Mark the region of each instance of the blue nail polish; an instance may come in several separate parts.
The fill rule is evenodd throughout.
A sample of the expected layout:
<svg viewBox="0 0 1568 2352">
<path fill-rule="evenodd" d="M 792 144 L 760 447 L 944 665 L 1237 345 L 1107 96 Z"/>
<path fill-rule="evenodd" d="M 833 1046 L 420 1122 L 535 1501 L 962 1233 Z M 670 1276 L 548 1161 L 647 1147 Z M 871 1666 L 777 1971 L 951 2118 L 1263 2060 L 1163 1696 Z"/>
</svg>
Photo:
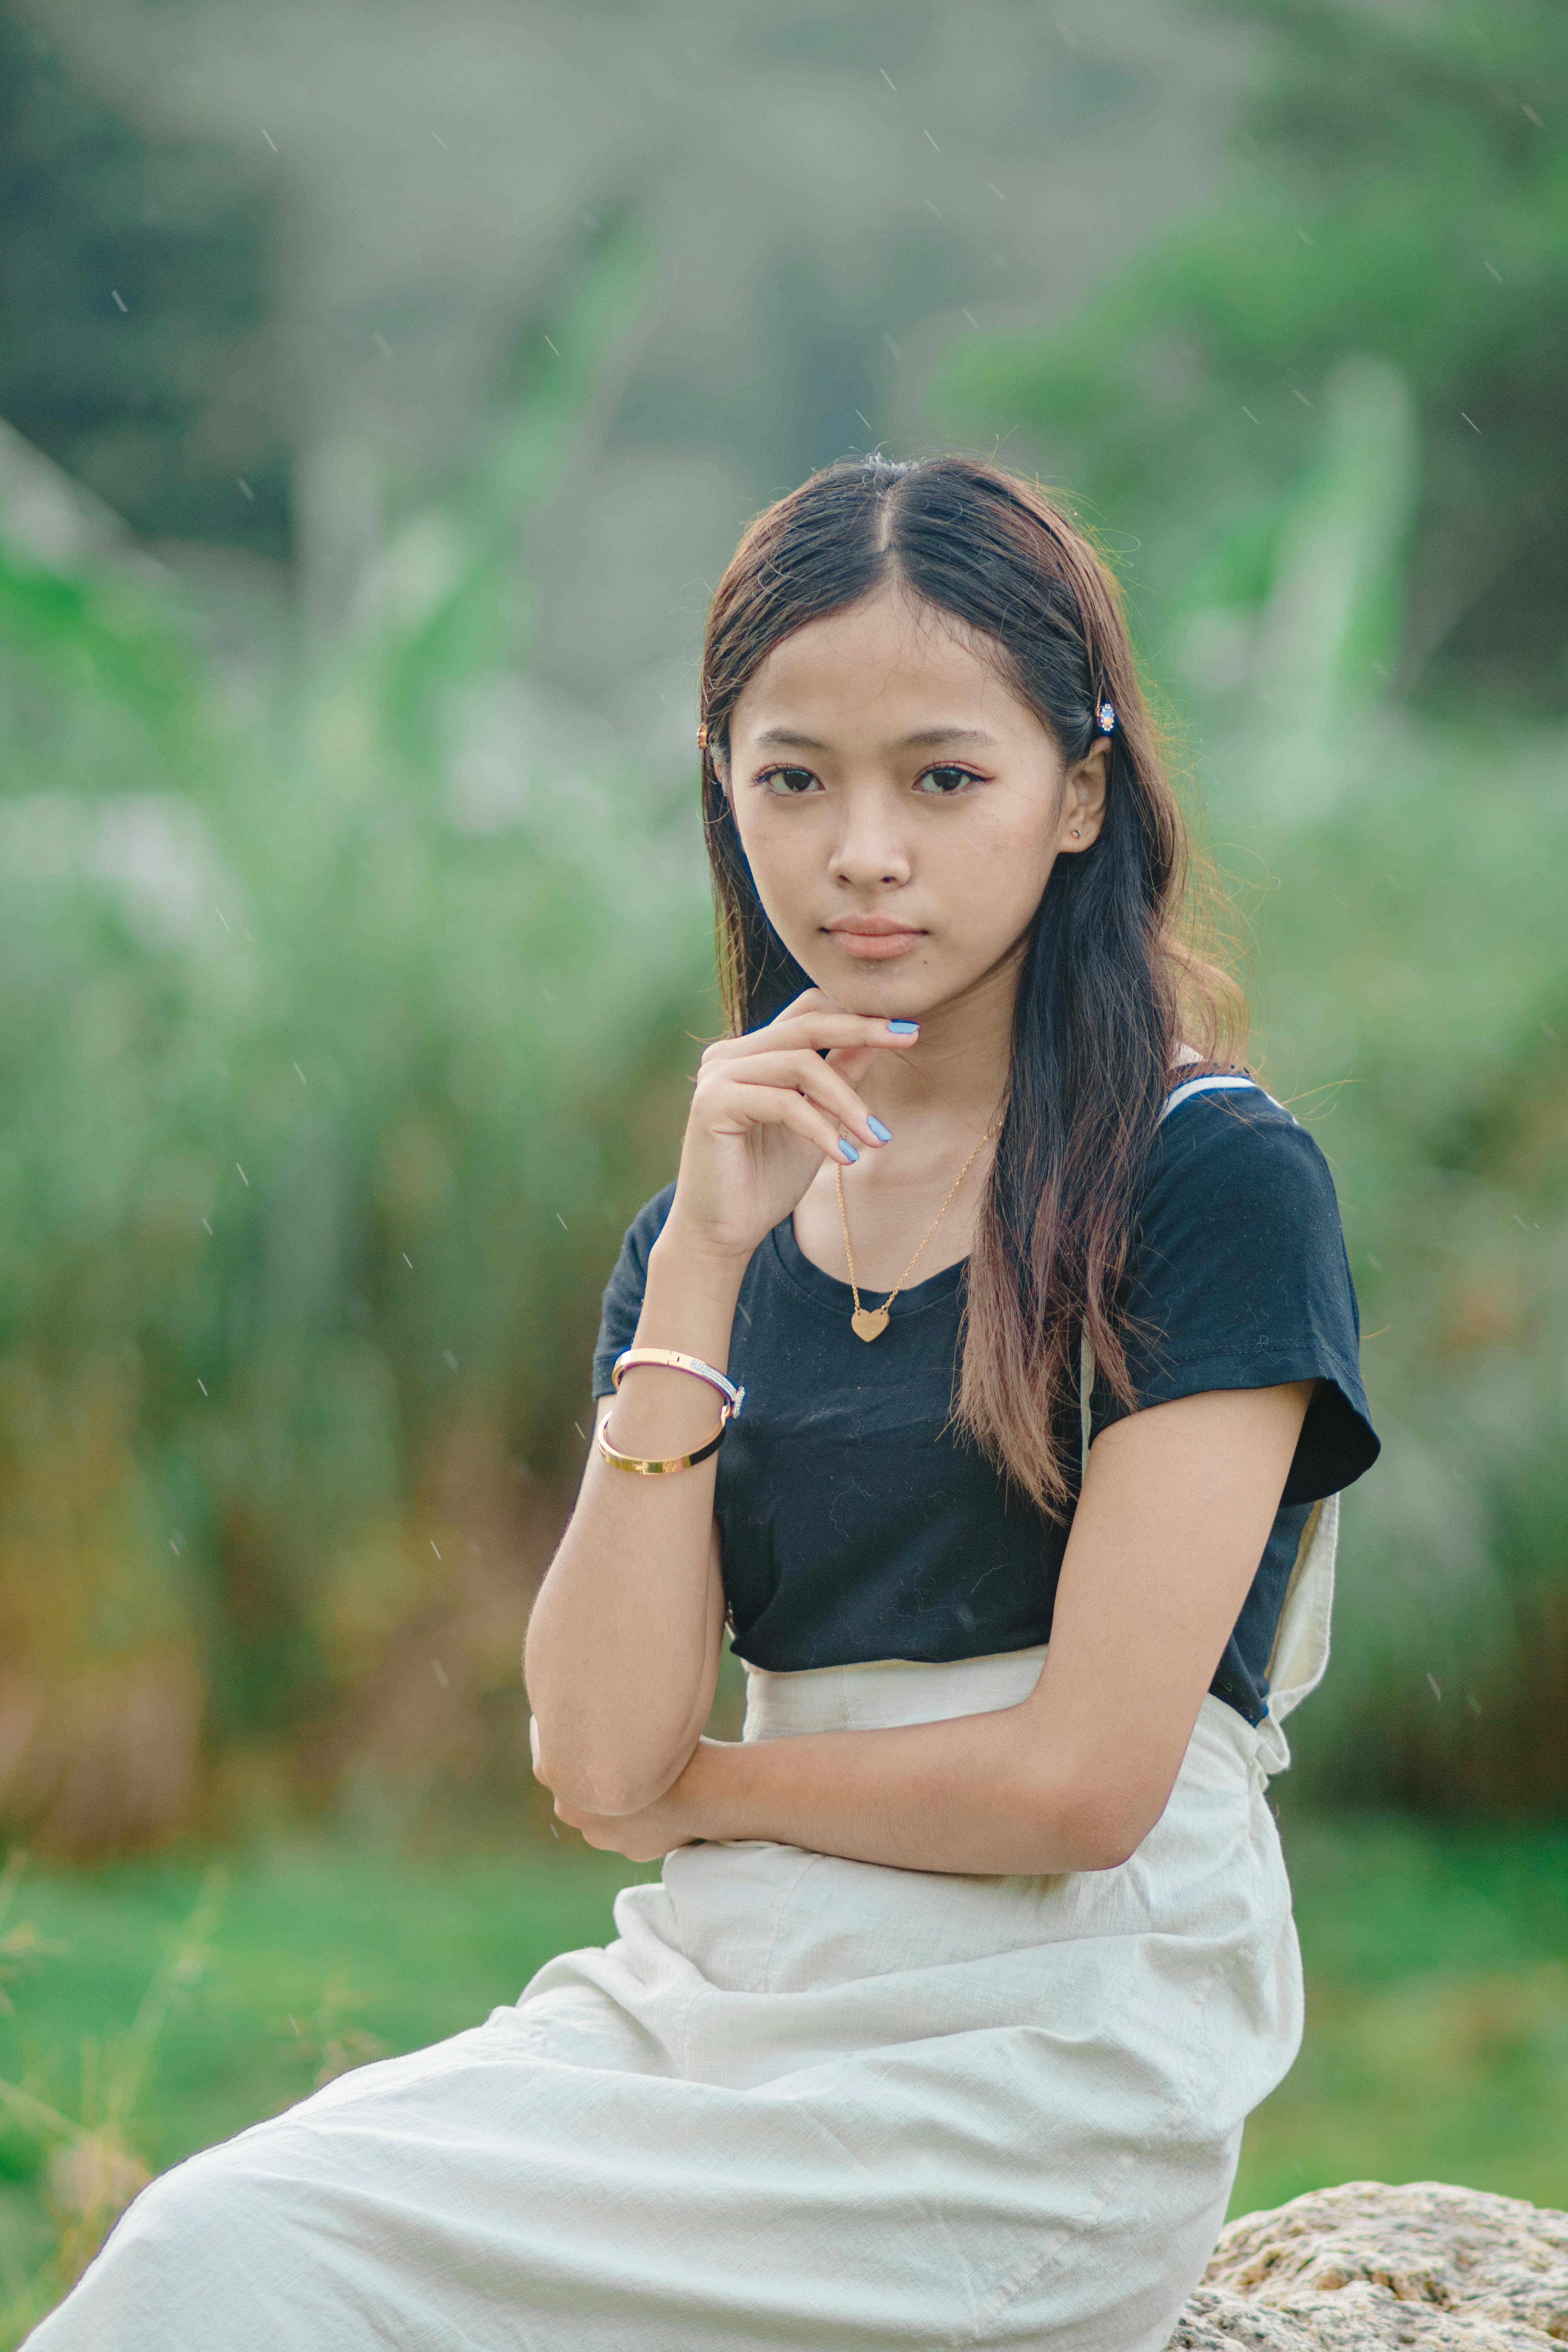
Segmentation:
<svg viewBox="0 0 1568 2352">
<path fill-rule="evenodd" d="M 891 1130 L 875 1116 L 868 1115 L 868 1124 L 873 1136 L 880 1142 L 884 1144 L 891 1140 Z"/>
<path fill-rule="evenodd" d="M 891 1033 L 900 1035 L 919 1034 L 919 1023 L 900 1019 L 892 1019 L 886 1024 Z"/>
<path fill-rule="evenodd" d="M 839 1139 L 839 1148 L 845 1159 L 851 1162 L 858 1161 L 859 1152 L 847 1139 Z"/>
</svg>

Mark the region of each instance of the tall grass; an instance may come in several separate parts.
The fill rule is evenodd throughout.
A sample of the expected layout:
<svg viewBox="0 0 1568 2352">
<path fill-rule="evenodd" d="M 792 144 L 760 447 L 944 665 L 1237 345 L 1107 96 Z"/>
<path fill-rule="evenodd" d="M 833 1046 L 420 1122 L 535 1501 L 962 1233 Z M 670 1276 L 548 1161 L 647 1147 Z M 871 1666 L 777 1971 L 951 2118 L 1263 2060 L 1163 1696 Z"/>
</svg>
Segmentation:
<svg viewBox="0 0 1568 2352">
<path fill-rule="evenodd" d="M 351 586 L 336 633 L 313 626 L 282 668 L 235 677 L 207 652 L 172 586 L 112 551 L 0 550 L 0 719 L 9 748 L 0 814 L 0 1071 L 7 1113 L 0 1203 L 0 1812 L 52 1847 L 89 1852 L 358 1789 L 363 1803 L 397 1806 L 447 1778 L 521 1777 L 521 1607 L 579 1455 L 594 1298 L 626 1213 L 665 1173 L 690 1031 L 707 1020 L 708 917 L 683 775 L 542 723 L 526 687 L 530 531 L 584 441 L 647 295 L 637 253 L 612 247 L 553 338 L 562 354 L 466 486 L 407 522 Z"/>
</svg>

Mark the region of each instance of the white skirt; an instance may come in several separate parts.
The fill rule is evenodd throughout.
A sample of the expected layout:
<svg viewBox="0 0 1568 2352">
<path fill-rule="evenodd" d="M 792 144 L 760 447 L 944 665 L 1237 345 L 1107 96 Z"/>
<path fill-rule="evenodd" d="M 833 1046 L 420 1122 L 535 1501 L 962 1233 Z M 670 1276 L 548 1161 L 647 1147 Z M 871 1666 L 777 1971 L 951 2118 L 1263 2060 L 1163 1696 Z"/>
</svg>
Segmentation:
<svg viewBox="0 0 1568 2352">
<path fill-rule="evenodd" d="M 424 2052 L 365 2067 L 158 2179 L 135 2201 L 78 2288 L 29 2341 L 38 2352 L 910 2352 L 910 2347 L 1051 2347 L 1054 2352 L 1160 2352 L 1222 2226 L 1247 2113 L 1282 2078 L 1300 2039 L 1302 1987 L 1286 1874 L 1264 1785 L 1285 1754 L 1276 1722 L 1256 1728 L 1209 1696 L 1163 1816 L 1130 1862 L 1112 1871 L 1047 1877 L 971 1877 L 897 1871 L 762 1842 L 690 1847 L 616 1902 L 616 1941 L 554 1959 L 489 2021 Z M 1043 1651 L 942 1665 L 894 1664 L 751 1677 L 747 1738 L 936 1719 L 1018 1703 L 1034 1685 Z"/>
</svg>

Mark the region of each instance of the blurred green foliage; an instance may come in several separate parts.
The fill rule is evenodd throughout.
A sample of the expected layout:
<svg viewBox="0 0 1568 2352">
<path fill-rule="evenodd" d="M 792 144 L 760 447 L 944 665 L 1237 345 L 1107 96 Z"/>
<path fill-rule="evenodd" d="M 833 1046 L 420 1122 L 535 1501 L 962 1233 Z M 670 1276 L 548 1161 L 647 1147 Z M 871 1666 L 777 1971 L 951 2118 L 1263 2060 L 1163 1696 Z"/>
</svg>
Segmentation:
<svg viewBox="0 0 1568 2352">
<path fill-rule="evenodd" d="M 1568 705 L 1568 461 L 1560 424 L 1568 404 L 1568 48 L 1556 0 L 1432 0 L 1396 9 L 1346 0 L 1211 0 L 1208 8 L 1261 45 L 1260 85 L 1242 111 L 1232 167 L 1209 209 L 1176 219 L 1065 322 L 952 345 L 934 391 L 938 415 L 984 433 L 1021 437 L 1058 468 L 1144 588 L 1145 621 L 1161 636 L 1194 601 L 1244 612 L 1266 599 L 1298 482 L 1318 442 L 1324 381 L 1344 356 L 1374 353 L 1400 375 L 1411 404 L 1417 478 L 1406 521 L 1396 680 L 1402 693 L 1561 709 Z"/>
<path fill-rule="evenodd" d="M 616 752 L 540 736 L 517 678 L 527 659 L 526 537 L 568 461 L 599 382 L 647 299 L 647 260 L 626 241 L 609 243 L 559 334 L 559 360 L 500 433 L 462 499 L 412 518 L 358 589 L 344 625 L 316 630 L 281 677 L 240 687 L 206 658 L 166 585 L 110 552 L 47 562 L 20 543 L 5 550 L 0 720 L 12 748 L 0 817 L 0 961 L 10 1013 L 0 1049 L 8 1114 L 0 1250 L 0 1618 L 4 1619 L 5 1809 L 58 1845 L 83 1849 L 228 1822 L 248 1805 L 329 1800 L 357 1767 L 376 1786 L 516 1781 L 526 1770 L 517 1655 L 523 1600 L 580 1452 L 594 1297 L 626 1218 L 661 1178 L 677 1132 L 688 1029 L 708 1016 L 705 887 L 673 825 L 673 779 L 629 772 Z"/>
<path fill-rule="evenodd" d="M 287 539 L 287 454 L 258 375 L 258 336 L 268 311 L 277 205 L 257 170 L 212 140 L 149 141 L 119 106 L 87 81 L 30 13 L 0 7 L 0 415 L 152 536 L 220 533 L 278 552 Z"/>
</svg>

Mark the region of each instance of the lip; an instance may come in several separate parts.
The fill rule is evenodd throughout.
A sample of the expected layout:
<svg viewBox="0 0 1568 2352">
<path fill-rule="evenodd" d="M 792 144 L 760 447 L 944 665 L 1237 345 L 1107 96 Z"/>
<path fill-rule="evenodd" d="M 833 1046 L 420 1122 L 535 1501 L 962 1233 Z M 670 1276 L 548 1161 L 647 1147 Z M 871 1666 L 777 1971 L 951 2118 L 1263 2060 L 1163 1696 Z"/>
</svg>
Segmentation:
<svg viewBox="0 0 1568 2352">
<path fill-rule="evenodd" d="M 880 915 L 847 916 L 823 927 L 847 954 L 857 961 L 893 960 L 910 952 L 926 934 L 920 929 Z"/>
</svg>

